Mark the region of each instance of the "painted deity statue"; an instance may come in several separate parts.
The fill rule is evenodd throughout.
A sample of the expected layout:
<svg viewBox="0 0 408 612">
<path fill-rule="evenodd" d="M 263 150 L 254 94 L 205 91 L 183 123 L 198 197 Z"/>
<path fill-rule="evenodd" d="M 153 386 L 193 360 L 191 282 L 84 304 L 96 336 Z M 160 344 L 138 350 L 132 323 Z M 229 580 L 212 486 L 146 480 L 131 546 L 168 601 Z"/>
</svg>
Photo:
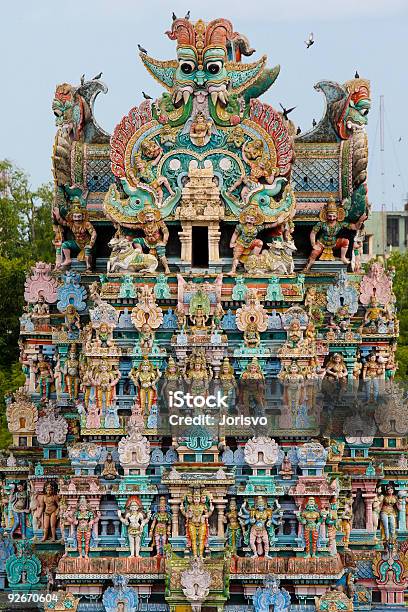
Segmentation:
<svg viewBox="0 0 408 612">
<path fill-rule="evenodd" d="M 383 538 L 386 543 L 395 543 L 396 541 L 397 522 L 398 512 L 401 506 L 401 502 L 395 494 L 394 487 L 390 484 L 388 484 L 385 489 L 385 494 L 381 504 L 380 516 Z"/>
<path fill-rule="evenodd" d="M 141 362 L 137 369 L 133 367 L 129 375 L 138 391 L 138 398 L 142 410 L 146 415 L 150 414 L 152 406 L 157 400 L 157 383 L 161 375 L 159 370 L 145 357 Z"/>
<path fill-rule="evenodd" d="M 65 220 L 60 214 L 58 208 L 53 208 L 54 218 L 56 223 L 68 228 L 71 232 L 73 236 L 73 240 L 65 240 L 62 244 L 62 254 L 64 258 L 60 268 L 70 268 L 72 253 L 76 253 L 79 261 L 85 261 L 87 270 L 91 270 L 92 260 L 92 250 L 97 237 L 96 231 L 92 224 L 88 221 L 87 211 L 81 207 L 79 198 L 74 197 L 72 201 L 72 207 Z"/>
<path fill-rule="evenodd" d="M 73 304 L 68 304 L 65 313 L 65 319 L 64 323 L 66 331 L 67 331 L 68 339 L 73 340 L 79 339 L 81 327 L 80 321 L 80 317 L 77 310 Z"/>
<path fill-rule="evenodd" d="M 154 510 L 153 514 L 153 518 L 150 529 L 149 535 L 153 540 L 153 542 L 156 548 L 157 555 L 163 556 L 166 544 L 171 533 L 171 513 L 165 497 L 161 496 L 159 500 L 159 503 Z"/>
<path fill-rule="evenodd" d="M 218 379 L 221 389 L 221 393 L 228 398 L 228 405 L 232 408 L 235 404 L 235 400 L 237 385 L 234 369 L 228 358 L 229 357 L 225 357 L 221 365 L 220 370 L 218 375 Z"/>
<path fill-rule="evenodd" d="M 20 528 L 22 538 L 27 538 L 27 516 L 30 512 L 29 507 L 29 497 L 25 481 L 20 481 L 11 491 L 9 498 L 9 504 L 10 512 L 13 518 L 13 524 L 9 534 L 14 538 L 14 534 L 18 527 Z"/>
<path fill-rule="evenodd" d="M 366 401 L 376 401 L 379 393 L 379 380 L 384 377 L 385 369 L 384 364 L 379 362 L 377 355 L 373 350 L 368 356 L 363 366 L 362 377 L 365 389 L 365 397 Z"/>
<path fill-rule="evenodd" d="M 115 388 L 121 377 L 121 373 L 114 364 L 110 364 L 105 361 L 101 360 L 97 366 L 90 372 L 90 382 L 94 389 L 95 393 L 95 400 L 96 406 L 100 409 L 106 408 L 114 405 L 116 397 Z"/>
<path fill-rule="evenodd" d="M 254 206 L 249 206 L 241 213 L 239 219 L 240 223 L 236 227 L 230 241 L 230 248 L 233 249 L 233 258 L 231 274 L 235 274 L 237 267 L 240 262 L 244 263 L 250 254 L 260 254 L 264 243 L 257 237 L 263 225 L 265 220 L 264 216 L 258 208 Z"/>
<path fill-rule="evenodd" d="M 41 351 L 38 354 L 37 361 L 34 365 L 33 369 L 36 376 L 36 386 L 37 392 L 39 392 L 41 396 L 41 401 L 45 401 L 49 399 L 54 378 L 51 364 Z"/>
<path fill-rule="evenodd" d="M 324 516 L 324 520 L 327 526 L 327 534 L 328 538 L 330 555 L 335 556 L 337 552 L 336 541 L 337 526 L 338 514 L 338 507 L 337 498 L 333 496 L 330 500 L 328 509 L 322 510 L 322 515 Z"/>
<path fill-rule="evenodd" d="M 31 314 L 31 318 L 35 324 L 35 328 L 39 330 L 46 330 L 49 325 L 50 316 L 49 307 L 45 299 L 43 292 L 39 292 L 38 297 L 38 301 L 33 307 Z"/>
<path fill-rule="evenodd" d="M 243 406 L 251 408 L 264 406 L 265 396 L 265 377 L 257 358 L 255 356 L 248 364 L 241 376 L 240 381 L 240 402 Z"/>
<path fill-rule="evenodd" d="M 44 489 L 42 494 L 38 496 L 37 503 L 37 517 L 41 520 L 43 532 L 42 541 L 56 541 L 56 531 L 59 514 L 59 496 L 57 490 L 56 483 L 49 481 L 44 485 Z"/>
<path fill-rule="evenodd" d="M 208 392 L 209 386 L 212 376 L 211 368 L 207 366 L 205 354 L 203 352 L 197 351 L 192 354 L 185 372 L 184 377 L 189 389 L 190 393 L 196 396 L 201 395 L 206 396 Z"/>
<path fill-rule="evenodd" d="M 63 370 L 64 374 L 65 390 L 68 394 L 71 401 L 74 401 L 78 399 L 79 387 L 80 382 L 79 363 L 79 359 L 77 353 L 76 344 L 70 345 L 68 356 L 65 362 Z"/>
<path fill-rule="evenodd" d="M 164 269 L 165 274 L 170 274 L 170 270 L 168 266 L 166 255 L 166 246 L 169 236 L 169 232 L 164 222 L 161 218 L 160 210 L 150 207 L 145 207 L 137 216 L 138 223 L 134 228 L 142 230 L 144 234 L 144 238 L 135 238 L 134 243 L 139 244 L 148 250 L 151 255 L 157 256 Z"/>
<path fill-rule="evenodd" d="M 376 487 L 376 493 L 372 503 L 372 510 L 373 530 L 375 534 L 378 529 L 380 522 L 380 514 L 384 499 L 384 495 L 383 490 L 381 485 Z"/>
<path fill-rule="evenodd" d="M 285 394 L 285 404 L 294 411 L 302 404 L 302 400 L 304 396 L 304 377 L 298 364 L 294 359 L 290 364 L 282 369 L 278 376 L 284 386 Z"/>
<path fill-rule="evenodd" d="M 264 498 L 260 496 L 256 500 L 255 507 L 249 510 L 249 544 L 255 558 L 263 555 L 268 558 L 270 546 L 269 539 L 269 529 L 272 525 L 273 511 L 267 504 Z"/>
<path fill-rule="evenodd" d="M 209 532 L 208 520 L 214 511 L 214 507 L 211 498 L 205 492 L 201 493 L 199 489 L 195 489 L 191 494 L 186 496 L 180 506 L 180 512 L 185 517 L 186 523 L 187 545 L 192 551 L 194 557 L 203 557 L 205 548 L 208 542 Z"/>
<path fill-rule="evenodd" d="M 81 496 L 79 499 L 77 508 L 72 518 L 68 517 L 68 519 L 76 528 L 76 537 L 78 554 L 80 558 L 88 558 L 89 554 L 90 544 L 93 526 L 99 519 L 98 513 L 97 515 L 89 508 L 87 500 L 85 496 Z"/>
<path fill-rule="evenodd" d="M 117 512 L 118 516 L 122 524 L 124 524 L 127 528 L 127 533 L 129 542 L 130 554 L 131 557 L 140 557 L 140 551 L 145 524 L 146 526 L 151 516 L 150 510 L 146 513 L 137 500 L 130 498 L 127 504 L 127 508 L 124 517 L 119 509 Z"/>
<path fill-rule="evenodd" d="M 166 400 L 166 405 L 169 405 L 170 394 L 175 392 L 180 389 L 182 376 L 179 368 L 176 363 L 174 359 L 170 355 L 164 375 L 163 393 Z"/>
<path fill-rule="evenodd" d="M 229 505 L 229 508 L 225 515 L 224 520 L 227 524 L 227 531 L 226 535 L 228 543 L 234 555 L 236 553 L 241 544 L 242 534 L 242 530 L 239 518 L 237 503 L 235 498 L 231 498 Z"/>
<path fill-rule="evenodd" d="M 102 477 L 107 480 L 115 480 L 119 475 L 117 470 L 116 465 L 111 452 L 108 452 L 106 456 L 101 474 L 101 478 Z"/>
<path fill-rule="evenodd" d="M 351 528 L 353 517 L 353 496 L 350 491 L 346 496 L 344 502 L 344 506 L 342 512 L 340 516 L 340 521 L 341 529 L 344 535 L 343 540 L 345 549 L 348 549 L 350 540 Z"/>
<path fill-rule="evenodd" d="M 348 375 L 348 371 L 344 361 L 344 357 L 339 353 L 334 353 L 329 359 L 326 365 L 326 379 L 331 381 L 336 382 L 341 384 L 346 383 Z"/>
<path fill-rule="evenodd" d="M 305 542 L 305 551 L 307 557 L 315 557 L 317 554 L 317 545 L 320 526 L 323 520 L 323 517 L 318 505 L 314 497 L 309 497 L 303 509 L 303 510 L 297 512 L 298 520 L 303 526 Z"/>
<path fill-rule="evenodd" d="M 320 215 L 320 221 L 313 228 L 310 235 L 312 250 L 304 271 L 308 272 L 319 257 L 326 259 L 333 259 L 332 249 L 340 249 L 340 255 L 341 261 L 347 265 L 350 263 L 346 256 L 349 244 L 349 239 L 338 236 L 341 231 L 345 229 L 358 230 L 367 218 L 365 212 L 356 223 L 348 223 L 344 221 L 346 211 L 341 206 L 337 206 L 334 199 L 329 199 Z"/>
</svg>

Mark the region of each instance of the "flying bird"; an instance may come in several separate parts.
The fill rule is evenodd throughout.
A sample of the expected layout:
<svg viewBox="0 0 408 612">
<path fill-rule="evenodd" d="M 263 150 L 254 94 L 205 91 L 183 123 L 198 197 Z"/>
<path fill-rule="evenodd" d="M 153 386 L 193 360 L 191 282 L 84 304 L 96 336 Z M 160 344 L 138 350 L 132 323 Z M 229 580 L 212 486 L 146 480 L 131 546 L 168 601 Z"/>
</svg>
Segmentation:
<svg viewBox="0 0 408 612">
<path fill-rule="evenodd" d="M 176 14 L 173 12 L 172 15 L 172 19 L 174 22 L 177 18 Z"/>
<path fill-rule="evenodd" d="M 398 142 L 401 142 L 402 141 L 402 137 L 399 137 Z"/>
<path fill-rule="evenodd" d="M 357 70 L 356 69 L 355 75 L 356 76 L 353 78 L 358 79 L 360 78 L 360 76 Z"/>
<path fill-rule="evenodd" d="M 189 20 L 190 18 L 190 11 L 189 9 L 185 16 L 185 19 Z"/>
<path fill-rule="evenodd" d="M 147 50 L 144 48 L 139 44 L 137 45 L 140 52 L 146 54 L 147 54 Z"/>
<path fill-rule="evenodd" d="M 100 73 L 95 76 L 94 76 L 92 80 L 99 80 L 102 76 L 103 73 L 101 71 Z"/>
<path fill-rule="evenodd" d="M 317 124 L 316 120 L 314 119 L 313 118 L 312 125 L 314 128 Z"/>
<path fill-rule="evenodd" d="M 142 92 L 143 98 L 147 100 L 152 100 L 153 98 L 149 95 L 143 91 Z"/>
<path fill-rule="evenodd" d="M 296 135 L 299 135 L 300 134 L 302 130 L 301 129 L 299 125 L 296 131 Z"/>
<path fill-rule="evenodd" d="M 305 42 L 307 48 L 308 48 L 313 45 L 315 41 L 314 40 L 314 36 L 312 31 L 309 35 L 308 39 Z"/>
<path fill-rule="evenodd" d="M 279 103 L 282 109 L 282 114 L 284 119 L 287 120 L 288 120 L 288 115 L 297 107 L 292 107 L 288 109 L 287 109 L 280 103 Z"/>
</svg>

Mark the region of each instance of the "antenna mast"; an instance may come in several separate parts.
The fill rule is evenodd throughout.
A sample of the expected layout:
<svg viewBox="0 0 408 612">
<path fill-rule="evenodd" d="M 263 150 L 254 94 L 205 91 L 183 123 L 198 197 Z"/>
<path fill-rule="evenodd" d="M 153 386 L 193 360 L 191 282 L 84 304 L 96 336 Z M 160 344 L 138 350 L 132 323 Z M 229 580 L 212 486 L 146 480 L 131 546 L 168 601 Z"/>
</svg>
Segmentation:
<svg viewBox="0 0 408 612">
<path fill-rule="evenodd" d="M 384 152 L 385 148 L 384 129 L 384 95 L 380 95 L 380 160 L 381 182 L 381 219 L 382 239 L 383 251 L 385 255 L 386 249 L 386 228 L 385 195 L 385 165 Z"/>
</svg>

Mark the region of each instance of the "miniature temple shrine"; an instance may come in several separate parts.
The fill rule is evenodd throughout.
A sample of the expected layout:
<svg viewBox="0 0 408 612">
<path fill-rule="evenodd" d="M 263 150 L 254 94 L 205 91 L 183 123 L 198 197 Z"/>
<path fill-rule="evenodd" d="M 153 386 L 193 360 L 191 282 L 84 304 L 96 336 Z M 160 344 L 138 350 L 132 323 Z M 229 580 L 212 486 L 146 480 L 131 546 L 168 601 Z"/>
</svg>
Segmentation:
<svg viewBox="0 0 408 612">
<path fill-rule="evenodd" d="M 19 356 L 26 383 L 7 400 L 7 423 L 13 442 L 0 459 L 1 489 L 0 581 L 5 593 L 48 594 L 44 610 L 195 612 L 282 612 L 403 610 L 408 584 L 408 539 L 406 500 L 408 481 L 406 393 L 395 379 L 398 330 L 392 270 L 382 258 L 363 264 L 364 223 L 370 213 L 367 186 L 368 149 L 366 131 L 370 101 L 370 82 L 358 76 L 343 84 L 323 80 L 314 87 L 326 100 L 324 116 L 309 132 L 301 133 L 293 122 L 261 99 L 279 76 L 279 65 L 269 69 L 266 56 L 257 57 L 247 38 L 226 19 L 205 22 L 174 18 L 167 35 L 174 44 L 174 59 L 160 61 L 141 50 L 140 61 L 165 92 L 156 100 L 146 99 L 119 120 L 111 136 L 98 125 L 94 113 L 95 98 L 108 89 L 99 79 L 57 85 L 52 105 L 57 131 L 52 156 L 55 187 L 53 210 L 55 264 L 37 262 L 26 278 Z"/>
</svg>

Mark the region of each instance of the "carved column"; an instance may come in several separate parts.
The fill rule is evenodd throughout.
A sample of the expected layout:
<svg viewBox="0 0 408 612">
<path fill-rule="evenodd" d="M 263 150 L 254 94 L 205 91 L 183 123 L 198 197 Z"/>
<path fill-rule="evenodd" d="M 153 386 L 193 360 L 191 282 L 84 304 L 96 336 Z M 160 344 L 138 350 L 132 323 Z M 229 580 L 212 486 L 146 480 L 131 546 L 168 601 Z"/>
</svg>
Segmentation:
<svg viewBox="0 0 408 612">
<path fill-rule="evenodd" d="M 212 222 L 208 227 L 208 238 L 209 260 L 209 264 L 218 263 L 220 259 L 219 254 L 219 244 L 221 236 L 221 233 L 219 229 L 219 222 Z"/>
<path fill-rule="evenodd" d="M 180 500 L 176 499 L 170 499 L 169 502 L 171 507 L 172 515 L 172 534 L 171 532 L 172 537 L 177 537 L 179 534 L 179 526 L 178 522 L 179 514 L 179 508 Z"/>
<path fill-rule="evenodd" d="M 373 532 L 373 519 L 372 506 L 375 495 L 375 494 L 372 493 L 363 494 L 363 496 L 365 505 L 366 525 L 366 530 L 369 532 Z"/>
<path fill-rule="evenodd" d="M 181 263 L 191 265 L 192 261 L 192 227 L 190 223 L 188 224 L 182 221 L 182 230 L 178 232 L 181 244 Z"/>
<path fill-rule="evenodd" d="M 224 538 L 224 515 L 226 504 L 226 502 L 222 501 L 216 503 L 217 511 L 218 515 L 217 532 L 218 537 Z"/>
</svg>

